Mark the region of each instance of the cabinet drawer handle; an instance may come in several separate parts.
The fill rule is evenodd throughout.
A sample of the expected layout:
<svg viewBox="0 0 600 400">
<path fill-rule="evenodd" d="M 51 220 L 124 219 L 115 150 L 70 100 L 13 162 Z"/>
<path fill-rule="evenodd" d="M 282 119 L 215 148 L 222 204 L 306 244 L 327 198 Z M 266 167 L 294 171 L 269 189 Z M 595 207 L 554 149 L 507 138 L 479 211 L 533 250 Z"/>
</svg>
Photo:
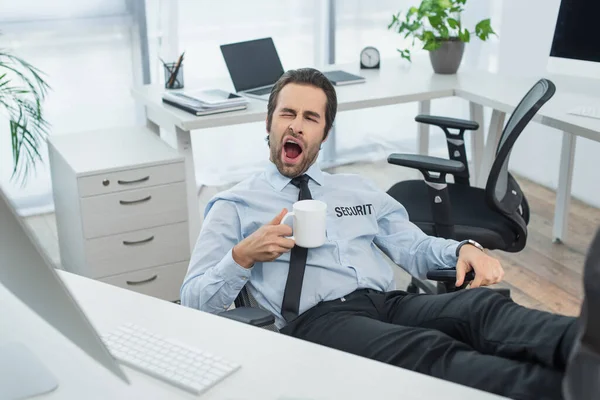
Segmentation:
<svg viewBox="0 0 600 400">
<path fill-rule="evenodd" d="M 120 204 L 125 205 L 131 205 L 145 202 L 150 200 L 151 199 L 151 195 L 147 196 L 147 197 L 137 200 L 128 201 L 124 200 L 120 200 Z"/>
<path fill-rule="evenodd" d="M 127 181 L 123 180 L 118 180 L 117 183 L 123 185 L 127 185 L 139 183 L 147 181 L 151 177 L 147 176 L 136 180 Z"/>
<path fill-rule="evenodd" d="M 139 281 L 131 281 L 127 280 L 126 283 L 129 285 L 139 285 L 151 282 L 157 279 L 158 275 L 156 273 L 155 275 L 147 279 Z"/>
<path fill-rule="evenodd" d="M 151 236 L 148 238 L 137 241 L 123 241 L 122 243 L 127 246 L 132 245 L 137 245 L 147 243 L 153 240 L 155 236 Z"/>
</svg>

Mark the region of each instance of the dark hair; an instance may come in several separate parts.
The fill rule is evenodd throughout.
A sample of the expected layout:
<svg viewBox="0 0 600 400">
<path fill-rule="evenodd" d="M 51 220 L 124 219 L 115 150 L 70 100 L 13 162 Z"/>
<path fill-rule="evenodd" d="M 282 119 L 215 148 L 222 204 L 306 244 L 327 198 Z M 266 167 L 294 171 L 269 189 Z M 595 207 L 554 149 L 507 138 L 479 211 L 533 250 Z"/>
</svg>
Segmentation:
<svg viewBox="0 0 600 400">
<path fill-rule="evenodd" d="M 279 94 L 283 87 L 290 83 L 310 85 L 319 88 L 323 90 L 327 98 L 325 116 L 324 140 L 326 138 L 333 124 L 337 110 L 337 96 L 334 88 L 329 80 L 324 74 L 317 70 L 312 68 L 300 68 L 302 69 L 290 70 L 282 75 L 273 87 L 268 101 L 267 131 L 270 131 L 274 112 L 277 104 Z"/>
</svg>

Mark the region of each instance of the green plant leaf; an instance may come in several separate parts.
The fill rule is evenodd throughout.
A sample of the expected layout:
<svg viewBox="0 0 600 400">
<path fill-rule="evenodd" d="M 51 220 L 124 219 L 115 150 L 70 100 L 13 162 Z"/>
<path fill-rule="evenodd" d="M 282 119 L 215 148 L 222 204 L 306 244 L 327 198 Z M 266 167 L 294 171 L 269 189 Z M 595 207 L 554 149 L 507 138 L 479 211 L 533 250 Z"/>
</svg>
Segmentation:
<svg viewBox="0 0 600 400">
<path fill-rule="evenodd" d="M 455 29 L 459 28 L 460 24 L 456 19 L 452 18 L 448 18 L 447 20 L 448 24 L 449 25 L 451 29 Z"/>
<path fill-rule="evenodd" d="M 470 40 L 470 32 L 465 28 L 464 30 L 459 32 L 459 39 L 463 42 L 468 43 Z"/>
<path fill-rule="evenodd" d="M 435 34 L 431 31 L 427 30 L 429 31 L 424 31 L 424 32 L 421 38 L 422 41 L 425 42 L 435 41 L 436 39 Z"/>
<path fill-rule="evenodd" d="M 448 28 L 444 25 L 440 25 L 438 29 L 439 33 L 440 33 L 440 37 L 444 39 L 448 39 L 449 37 L 449 32 Z"/>
<path fill-rule="evenodd" d="M 399 22 L 399 18 L 397 17 L 401 14 L 399 12 L 398 15 L 392 15 L 392 21 L 388 25 L 387 29 L 389 30 L 390 29 Z"/>
<path fill-rule="evenodd" d="M 400 54 L 401 58 L 405 59 L 410 62 L 412 62 L 411 57 L 410 50 L 406 49 L 397 49 L 397 50 Z"/>
<path fill-rule="evenodd" d="M 40 147 L 49 133 L 50 124 L 45 119 L 42 110 L 42 104 L 50 87 L 46 82 L 42 72 L 27 62 L 0 49 L 0 107 L 5 109 L 9 119 L 9 123 L 13 161 L 13 169 L 11 179 L 19 181 L 24 186 L 30 173 L 43 158 L 40 153 Z"/>
<path fill-rule="evenodd" d="M 440 42 L 437 40 L 430 40 L 425 43 L 423 49 L 429 51 L 437 50 L 440 46 L 441 48 L 441 42 Z"/>
<path fill-rule="evenodd" d="M 488 39 L 491 34 L 496 34 L 491 26 L 491 21 L 490 19 L 486 19 L 481 21 L 476 25 L 475 29 L 475 33 L 480 39 L 484 41 Z"/>
<path fill-rule="evenodd" d="M 435 15 L 437 16 L 430 16 L 428 19 L 432 27 L 436 28 L 437 30 L 442 24 L 442 20 L 441 16 Z"/>
<path fill-rule="evenodd" d="M 423 0 L 420 5 L 419 10 L 422 14 L 424 16 L 428 14 L 428 13 L 435 12 L 439 7 L 437 2 L 440 0 Z"/>
</svg>

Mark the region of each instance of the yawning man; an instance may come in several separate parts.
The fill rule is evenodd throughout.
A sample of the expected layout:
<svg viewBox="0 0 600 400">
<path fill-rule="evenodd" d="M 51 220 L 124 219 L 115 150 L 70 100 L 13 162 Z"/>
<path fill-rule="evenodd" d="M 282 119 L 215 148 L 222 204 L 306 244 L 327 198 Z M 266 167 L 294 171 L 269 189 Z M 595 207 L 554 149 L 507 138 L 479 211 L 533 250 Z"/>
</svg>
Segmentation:
<svg viewBox="0 0 600 400">
<path fill-rule="evenodd" d="M 337 101 L 335 89 L 321 72 L 309 68 L 288 71 L 276 83 L 269 98 L 266 125 L 271 164 L 264 171 L 215 196 L 206 207 L 205 218 L 181 291 L 182 305 L 217 314 L 229 309 L 244 285 L 262 308 L 274 314 L 281 333 L 451 381 L 517 399 L 562 399 L 562 381 L 573 368 L 580 382 L 600 374 L 600 324 L 526 308 L 484 286 L 498 283 L 504 275 L 500 263 L 472 244 L 428 236 L 410 222 L 404 207 L 368 180 L 358 175 L 325 173 L 314 163 L 336 117 Z M 287 211 L 299 198 L 321 200 L 327 204 L 326 242 L 318 248 L 305 249 L 294 244 L 291 227 L 279 223 Z M 394 287 L 393 273 L 382 252 L 413 276 L 424 278 L 429 270 L 456 267 L 457 285 L 461 285 L 467 272 L 474 270 L 476 277 L 469 289 L 441 295 L 409 294 Z M 592 315 L 600 310 L 600 284 L 586 286 L 586 299 Z M 579 360 L 583 348 L 592 356 L 583 371 L 571 365 L 571 360 Z M 588 263 L 586 270 L 600 276 L 600 265 Z M 301 297 L 289 292 L 285 288 L 300 284 Z M 303 282 L 290 282 L 299 272 Z"/>
</svg>

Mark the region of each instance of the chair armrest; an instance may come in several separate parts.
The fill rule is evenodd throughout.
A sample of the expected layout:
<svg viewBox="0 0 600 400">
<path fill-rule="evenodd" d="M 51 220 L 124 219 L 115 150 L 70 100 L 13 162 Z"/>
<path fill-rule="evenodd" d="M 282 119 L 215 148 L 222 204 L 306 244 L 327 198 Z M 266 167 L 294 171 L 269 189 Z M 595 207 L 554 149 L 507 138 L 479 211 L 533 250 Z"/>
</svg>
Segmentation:
<svg viewBox="0 0 600 400">
<path fill-rule="evenodd" d="M 426 181 L 432 182 L 445 183 L 445 174 L 449 173 L 454 174 L 462 172 L 465 168 L 464 164 L 458 161 L 435 157 L 431 156 L 411 154 L 393 153 L 388 158 L 388 163 L 396 165 L 403 166 L 420 170 L 424 176 Z M 439 178 L 432 178 L 430 172 L 435 172 L 441 174 Z"/>
<path fill-rule="evenodd" d="M 456 277 L 456 271 L 455 267 L 450 269 L 442 269 L 430 271 L 427 274 L 427 279 L 434 280 L 444 285 L 444 289 L 446 293 L 452 292 L 463 289 L 472 281 L 474 280 L 475 276 L 474 271 L 471 271 L 466 274 L 463 284 L 459 287 L 455 287 Z"/>
<path fill-rule="evenodd" d="M 461 162 L 465 165 L 464 171 L 457 173 L 453 173 L 455 183 L 470 186 L 470 175 L 468 165 L 467 154 L 464 141 L 464 134 L 466 130 L 475 130 L 479 129 L 479 124 L 474 121 L 452 118 L 428 115 L 419 115 L 414 119 L 418 122 L 438 126 L 444 131 L 446 137 L 448 150 L 449 159 Z M 459 132 L 451 132 L 450 128 L 457 130 Z"/>
<path fill-rule="evenodd" d="M 427 279 L 438 281 L 449 282 L 456 282 L 456 268 L 450 268 L 448 269 L 440 269 L 427 272 Z M 473 281 L 475 277 L 474 271 L 469 271 L 465 276 L 465 282 Z"/>
<path fill-rule="evenodd" d="M 415 121 L 422 123 L 438 126 L 442 128 L 448 128 L 464 130 L 475 130 L 479 129 L 479 124 L 475 121 L 460 119 L 437 116 L 429 115 L 424 115 L 422 114 L 415 117 Z"/>
<path fill-rule="evenodd" d="M 446 173 L 460 173 L 464 168 L 464 164 L 458 161 L 422 155 L 393 153 L 388 158 L 388 162 L 392 164 L 418 169 L 423 175 L 428 187 L 429 198 L 434 224 L 434 236 L 437 236 L 449 239 L 454 239 L 454 224 L 452 220 L 452 208 L 446 181 Z M 440 173 L 437 176 L 431 173 Z"/>
<path fill-rule="evenodd" d="M 236 308 L 229 310 L 219 314 L 219 315 L 236 321 L 245 323 L 253 326 L 262 327 L 275 323 L 275 317 L 269 312 L 265 310 L 259 308 L 251 307 L 236 307 Z"/>
</svg>

